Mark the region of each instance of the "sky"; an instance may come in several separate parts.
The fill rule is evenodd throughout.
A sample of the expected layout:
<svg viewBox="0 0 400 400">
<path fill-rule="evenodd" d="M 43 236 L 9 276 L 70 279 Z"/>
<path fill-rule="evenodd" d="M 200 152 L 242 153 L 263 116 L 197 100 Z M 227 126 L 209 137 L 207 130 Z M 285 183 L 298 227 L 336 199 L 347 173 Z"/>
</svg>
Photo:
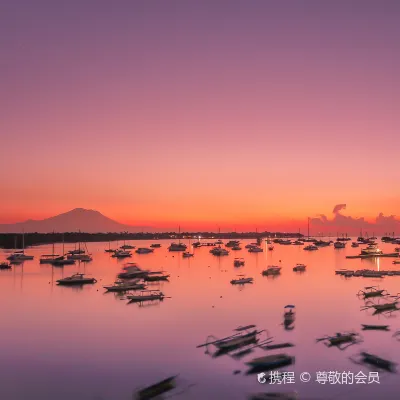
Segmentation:
<svg viewBox="0 0 400 400">
<path fill-rule="evenodd" d="M 289 1 L 285 0 L 121 1 L 84 0 L 56 1 L 3 0 L 0 5 L 0 113 L 1 173 L 0 223 L 12 223 L 30 218 L 41 219 L 79 207 L 94 209 L 123 223 L 167 228 L 179 225 L 188 229 L 270 229 L 295 230 L 306 227 L 308 218 L 324 217 L 319 228 L 335 230 L 335 205 L 347 204 L 339 213 L 372 222 L 380 215 L 396 215 L 400 194 L 398 179 L 400 133 L 400 82 L 398 78 L 400 67 L 400 3 L 396 1 Z"/>
</svg>

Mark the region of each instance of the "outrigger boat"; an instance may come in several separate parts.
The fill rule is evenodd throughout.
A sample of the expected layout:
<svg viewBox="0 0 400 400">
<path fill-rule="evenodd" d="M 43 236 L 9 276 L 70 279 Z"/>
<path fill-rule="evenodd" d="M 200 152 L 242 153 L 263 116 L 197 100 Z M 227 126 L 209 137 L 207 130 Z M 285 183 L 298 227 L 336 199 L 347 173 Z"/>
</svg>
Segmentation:
<svg viewBox="0 0 400 400">
<path fill-rule="evenodd" d="M 359 355 L 360 359 L 358 361 L 351 358 L 349 359 L 352 361 L 357 364 L 366 364 L 385 371 L 393 373 L 396 372 L 396 366 L 397 364 L 389 360 L 387 360 L 367 352 L 361 352 Z"/>
<path fill-rule="evenodd" d="M 267 393 L 259 393 L 253 394 L 248 397 L 248 400 L 299 400 L 299 395 L 295 392 L 271 392 Z"/>
<path fill-rule="evenodd" d="M 157 300 L 163 300 L 165 296 L 161 291 L 155 290 L 142 290 L 139 295 L 130 295 L 126 296 L 129 301 L 132 302 L 139 302 Z"/>
<path fill-rule="evenodd" d="M 234 266 L 237 267 L 244 266 L 245 264 L 245 262 L 243 258 L 235 258 L 234 261 Z"/>
<path fill-rule="evenodd" d="M 233 351 L 247 347 L 247 350 L 241 351 L 231 356 L 238 357 L 251 352 L 252 347 L 259 347 L 267 342 L 269 343 L 272 338 L 268 337 L 267 339 L 260 342 L 258 336 L 263 332 L 267 332 L 263 330 L 258 331 L 255 325 L 240 326 L 234 330 L 234 334 L 224 338 L 220 339 L 212 335 L 208 336 L 205 343 L 197 346 L 197 348 L 205 347 L 207 348 L 206 353 L 210 355 L 209 346 L 212 345 L 217 348 L 217 352 L 213 354 L 214 357 L 229 353 Z M 252 344 L 254 346 L 249 348 Z"/>
<path fill-rule="evenodd" d="M 279 275 L 281 270 L 281 267 L 277 266 L 268 266 L 268 268 L 267 269 L 262 271 L 262 275 L 266 276 L 271 275 Z"/>
<path fill-rule="evenodd" d="M 137 279 L 136 279 L 128 281 L 122 280 L 115 281 L 113 285 L 106 286 L 102 286 L 108 291 L 113 292 L 121 292 L 133 290 L 139 290 L 144 289 L 147 287 L 143 284 L 141 283 L 137 283 L 141 280 Z"/>
<path fill-rule="evenodd" d="M 136 393 L 134 399 L 137 400 L 149 400 L 157 398 L 161 398 L 160 396 L 165 393 L 175 389 L 177 385 L 176 382 L 177 375 L 168 378 L 155 384 L 145 388 L 141 390 Z"/>
<path fill-rule="evenodd" d="M 296 264 L 296 265 L 293 269 L 294 272 L 304 272 L 306 269 L 306 265 L 304 264 Z"/>
<path fill-rule="evenodd" d="M 231 280 L 230 283 L 234 285 L 236 284 L 240 284 L 253 283 L 253 278 L 247 278 L 243 276 L 245 275 L 239 275 L 237 276 L 242 276 L 242 278 L 236 279 Z"/>
<path fill-rule="evenodd" d="M 361 290 L 358 292 L 357 296 L 363 296 L 364 299 L 374 297 L 380 297 L 389 295 L 389 293 L 384 288 L 383 290 L 379 289 L 375 286 L 371 286 L 369 287 L 365 287 L 365 291 Z"/>
<path fill-rule="evenodd" d="M 117 251 L 116 250 L 112 256 L 114 258 L 128 258 L 132 257 L 132 253 L 130 251 L 118 250 Z"/>
<path fill-rule="evenodd" d="M 80 273 L 78 273 L 69 277 L 58 280 L 56 282 L 60 285 L 77 285 L 88 284 L 92 284 L 97 282 L 98 281 L 94 278 L 85 277 L 85 275 Z"/>
<path fill-rule="evenodd" d="M 124 267 L 122 272 L 118 274 L 118 278 L 123 279 L 133 279 L 146 276 L 151 272 L 147 270 L 143 270 L 135 263 L 129 263 L 124 266 Z"/>
<path fill-rule="evenodd" d="M 354 344 L 362 343 L 362 339 L 361 335 L 355 332 L 345 332 L 343 333 L 337 333 L 333 336 L 328 336 L 321 338 L 317 339 L 317 342 L 324 341 L 324 344 L 328 347 L 336 346 L 337 347 L 342 350 L 344 350 L 348 347 Z M 345 345 L 344 347 L 341 345 Z"/>
</svg>

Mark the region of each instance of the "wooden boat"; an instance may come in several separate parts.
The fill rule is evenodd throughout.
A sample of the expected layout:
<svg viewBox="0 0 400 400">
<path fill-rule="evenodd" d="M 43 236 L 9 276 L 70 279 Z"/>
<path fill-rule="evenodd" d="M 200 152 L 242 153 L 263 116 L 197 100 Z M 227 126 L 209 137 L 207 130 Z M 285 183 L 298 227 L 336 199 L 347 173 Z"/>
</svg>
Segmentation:
<svg viewBox="0 0 400 400">
<path fill-rule="evenodd" d="M 267 393 L 259 393 L 253 394 L 249 396 L 248 400 L 298 400 L 299 398 L 297 393 L 295 392 L 288 392 L 286 393 L 282 392 L 271 392 Z"/>
<path fill-rule="evenodd" d="M 243 258 L 235 258 L 234 261 L 234 266 L 237 267 L 244 266 L 245 264 L 245 262 Z"/>
<path fill-rule="evenodd" d="M 271 275 L 279 275 L 281 270 L 281 267 L 277 266 L 269 266 L 267 269 L 262 271 L 262 275 L 266 276 Z"/>
<path fill-rule="evenodd" d="M 306 269 L 306 265 L 304 264 L 296 264 L 296 265 L 293 269 L 294 272 L 304 272 Z"/>
<path fill-rule="evenodd" d="M 245 275 L 239 275 L 237 276 L 242 276 L 242 278 L 236 279 L 231 280 L 230 283 L 234 285 L 236 284 L 240 284 L 253 283 L 253 278 L 247 278 L 243 276 Z"/>
<path fill-rule="evenodd" d="M 13 268 L 12 267 L 11 264 L 10 264 L 6 262 L 2 262 L 1 264 L 0 262 L 0 270 L 4 270 Z"/>
<path fill-rule="evenodd" d="M 85 277 L 85 275 L 80 273 L 78 273 L 69 277 L 58 280 L 56 282 L 60 285 L 77 285 L 88 284 L 92 284 L 97 282 L 98 281 L 94 278 Z"/>
<path fill-rule="evenodd" d="M 138 254 L 144 254 L 153 253 L 154 251 L 154 249 L 152 248 L 138 248 L 135 252 Z"/>
<path fill-rule="evenodd" d="M 395 368 L 396 364 L 393 362 L 374 355 L 366 352 L 361 352 L 360 354 L 362 358 L 361 362 L 366 363 L 387 371 L 390 372 L 395 372 Z"/>
<path fill-rule="evenodd" d="M 370 287 L 365 287 L 365 291 L 361 290 L 359 291 L 357 295 L 360 296 L 361 294 L 364 298 L 378 297 L 385 296 L 383 295 L 388 295 L 388 293 L 387 291 L 383 289 L 384 290 L 379 289 L 375 286 L 368 286 Z"/>
<path fill-rule="evenodd" d="M 277 354 L 275 355 L 265 356 L 253 359 L 245 364 L 254 369 L 261 370 L 270 370 L 278 368 L 285 366 L 290 365 L 294 362 L 295 358 L 290 356 L 286 354 Z"/>
<path fill-rule="evenodd" d="M 372 325 L 362 324 L 362 329 L 365 330 L 381 330 L 388 331 L 389 329 L 389 325 Z"/>
<path fill-rule="evenodd" d="M 358 333 L 352 332 L 346 332 L 342 333 L 337 333 L 333 336 L 328 336 L 318 339 L 317 338 L 317 342 L 324 341 L 325 345 L 328 347 L 336 346 L 340 348 L 344 344 L 356 344 L 361 342 L 361 337 Z M 342 350 L 344 349 L 343 347 Z"/>
<path fill-rule="evenodd" d="M 395 301 L 391 303 L 379 304 L 375 304 L 370 307 L 374 308 L 376 311 L 380 311 L 395 310 L 399 309 L 397 307 L 398 301 Z"/>
<path fill-rule="evenodd" d="M 139 279 L 133 279 L 135 280 L 127 281 L 123 280 L 115 281 L 113 285 L 103 286 L 107 291 L 114 292 L 121 292 L 133 290 L 138 290 L 145 289 L 146 286 L 143 284 L 139 284 Z"/>
<path fill-rule="evenodd" d="M 213 344 L 220 350 L 226 351 L 226 352 L 230 350 L 239 348 L 249 344 L 256 343 L 258 342 L 257 335 L 260 333 L 256 330 L 229 338 L 223 339 L 214 343 Z"/>
<path fill-rule="evenodd" d="M 147 275 L 143 277 L 144 282 L 145 281 L 151 282 L 160 281 L 168 281 L 168 277 L 169 279 L 170 275 Z"/>
<path fill-rule="evenodd" d="M 161 244 L 155 243 L 153 244 L 151 244 L 150 247 L 153 248 L 160 248 L 161 246 Z"/>
<path fill-rule="evenodd" d="M 155 384 L 145 388 L 137 392 L 135 396 L 135 400 L 148 400 L 157 398 L 159 396 L 176 388 L 176 380 L 177 376 L 172 376 L 168 378 Z"/>
<path fill-rule="evenodd" d="M 161 291 L 155 290 L 142 290 L 139 295 L 130 295 L 126 296 L 129 301 L 130 299 L 130 302 L 139 302 L 157 300 L 162 300 L 165 296 Z"/>
<path fill-rule="evenodd" d="M 284 307 L 284 324 L 286 327 L 291 325 L 294 323 L 295 317 L 295 310 L 294 312 L 295 306 L 293 305 L 288 305 Z"/>
</svg>

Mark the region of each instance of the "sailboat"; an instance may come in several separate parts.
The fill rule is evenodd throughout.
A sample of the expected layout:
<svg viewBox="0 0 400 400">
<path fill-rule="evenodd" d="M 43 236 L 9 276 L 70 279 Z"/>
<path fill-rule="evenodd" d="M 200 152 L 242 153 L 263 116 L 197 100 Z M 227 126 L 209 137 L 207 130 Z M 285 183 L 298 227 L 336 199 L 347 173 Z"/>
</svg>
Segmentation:
<svg viewBox="0 0 400 400">
<path fill-rule="evenodd" d="M 168 248 L 169 251 L 186 251 L 187 247 L 185 244 L 181 243 L 180 238 L 180 225 L 179 227 L 179 243 L 171 243 L 171 244 Z"/>
<path fill-rule="evenodd" d="M 65 255 L 65 246 L 64 233 L 63 235 L 63 255 L 55 259 L 52 263 L 53 266 L 58 266 L 71 265 L 75 264 L 75 260 L 73 259 L 68 259 Z"/>
<path fill-rule="evenodd" d="M 111 249 L 110 244 L 110 240 L 109 242 L 109 248 L 104 250 L 106 251 L 105 252 L 109 253 L 113 253 L 117 250 Z"/>
<path fill-rule="evenodd" d="M 57 259 L 61 256 L 57 254 L 55 254 L 54 242 L 53 241 L 52 248 L 52 254 L 46 254 L 41 256 L 40 260 L 40 264 L 51 264 Z M 53 234 L 54 236 L 54 231 Z"/>
<path fill-rule="evenodd" d="M 10 261 L 13 263 L 19 263 L 28 260 L 33 260 L 34 258 L 34 256 L 26 255 L 25 252 L 24 235 L 24 231 L 22 234 L 22 249 L 21 251 L 17 251 L 15 250 L 13 254 L 6 258 Z"/>
<path fill-rule="evenodd" d="M 78 260 L 86 262 L 91 261 L 92 261 L 92 259 L 91 255 L 87 252 L 87 247 L 85 242 L 84 246 L 85 244 L 85 249 L 81 249 L 81 242 L 79 242 L 79 245 L 78 250 L 75 250 L 69 251 L 67 255 L 67 259 L 74 260 Z"/>
<path fill-rule="evenodd" d="M 194 253 L 190 253 L 190 251 L 185 251 L 187 252 L 182 253 L 183 258 L 187 258 L 195 256 L 194 255 Z M 191 246 L 191 240 L 189 240 L 189 250 Z"/>
</svg>

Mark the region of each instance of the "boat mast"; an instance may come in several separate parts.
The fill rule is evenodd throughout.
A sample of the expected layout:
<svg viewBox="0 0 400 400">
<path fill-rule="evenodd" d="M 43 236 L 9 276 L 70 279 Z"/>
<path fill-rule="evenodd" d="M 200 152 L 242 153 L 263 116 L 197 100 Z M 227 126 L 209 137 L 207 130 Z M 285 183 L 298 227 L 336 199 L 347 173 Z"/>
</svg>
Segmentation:
<svg viewBox="0 0 400 400">
<path fill-rule="evenodd" d="M 24 255 L 24 247 L 25 249 L 24 245 L 25 247 L 24 242 L 24 232 L 23 230 L 22 237 L 22 251 Z"/>
<path fill-rule="evenodd" d="M 310 219 L 308 216 L 308 240 L 310 237 Z"/>
</svg>

